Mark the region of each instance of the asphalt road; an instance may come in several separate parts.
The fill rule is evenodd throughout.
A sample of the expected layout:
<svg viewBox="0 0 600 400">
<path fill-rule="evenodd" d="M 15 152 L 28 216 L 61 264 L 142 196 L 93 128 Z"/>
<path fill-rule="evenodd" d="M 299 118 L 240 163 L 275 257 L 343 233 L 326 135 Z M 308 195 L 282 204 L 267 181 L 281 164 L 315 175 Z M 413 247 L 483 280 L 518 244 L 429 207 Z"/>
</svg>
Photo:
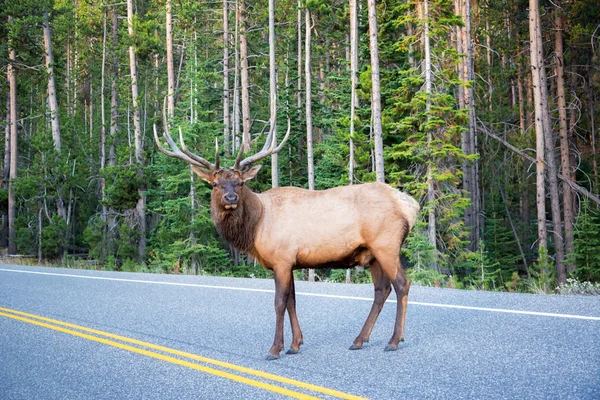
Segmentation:
<svg viewBox="0 0 600 400">
<path fill-rule="evenodd" d="M 121 273 L 0 265 L 0 399 L 266 399 L 309 396 L 328 398 L 356 396 L 379 399 L 600 399 L 600 297 L 532 295 L 451 290 L 413 286 L 410 292 L 405 341 L 397 352 L 382 352 L 393 330 L 395 304 L 386 304 L 369 342 L 362 351 L 347 351 L 371 308 L 372 286 L 296 282 L 298 316 L 306 340 L 298 355 L 283 355 L 278 361 L 264 361 L 274 335 L 273 282 L 266 280 Z M 286 346 L 292 338 L 286 320 Z"/>
</svg>

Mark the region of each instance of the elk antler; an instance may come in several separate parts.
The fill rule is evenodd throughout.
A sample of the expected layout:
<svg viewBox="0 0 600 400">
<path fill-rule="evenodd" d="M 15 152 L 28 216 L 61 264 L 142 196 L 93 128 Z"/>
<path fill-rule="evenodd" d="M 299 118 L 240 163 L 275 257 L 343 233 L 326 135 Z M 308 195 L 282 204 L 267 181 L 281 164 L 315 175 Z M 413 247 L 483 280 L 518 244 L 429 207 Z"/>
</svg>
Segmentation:
<svg viewBox="0 0 600 400">
<path fill-rule="evenodd" d="M 215 171 L 219 169 L 218 143 L 216 150 L 216 163 L 212 164 L 203 158 L 189 151 L 184 143 L 181 128 L 179 128 L 179 137 L 181 146 L 181 150 L 171 136 L 169 131 L 166 113 L 166 105 L 163 109 L 163 113 L 164 129 L 163 136 L 173 151 L 169 151 L 164 148 L 160 142 L 157 131 L 156 125 L 154 123 L 154 135 L 155 141 L 160 151 L 168 156 L 180 159 L 188 163 L 210 171 Z"/>
<path fill-rule="evenodd" d="M 242 171 L 250 167 L 254 163 L 280 151 L 290 135 L 291 129 L 291 122 L 288 117 L 288 128 L 286 134 L 281 142 L 277 147 L 275 146 L 276 142 L 274 136 L 275 125 L 270 120 L 271 126 L 267 138 L 260 152 L 253 155 L 242 160 L 241 159 L 243 151 L 243 146 L 241 146 L 234 165 L 234 169 Z"/>
</svg>

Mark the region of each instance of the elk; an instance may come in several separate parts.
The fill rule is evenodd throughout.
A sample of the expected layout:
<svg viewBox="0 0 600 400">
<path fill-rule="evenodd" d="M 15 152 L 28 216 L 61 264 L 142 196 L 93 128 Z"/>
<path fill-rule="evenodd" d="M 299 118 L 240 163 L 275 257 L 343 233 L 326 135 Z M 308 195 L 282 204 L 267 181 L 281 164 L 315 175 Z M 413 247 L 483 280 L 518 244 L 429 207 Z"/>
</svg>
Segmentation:
<svg viewBox="0 0 600 400">
<path fill-rule="evenodd" d="M 166 150 L 161 143 L 154 125 L 154 138 L 161 152 L 189 163 L 196 175 L 211 185 L 211 217 L 220 235 L 241 252 L 247 253 L 274 274 L 276 324 L 274 341 L 266 360 L 278 359 L 284 346 L 284 317 L 287 309 L 292 331 L 292 341 L 287 354 L 297 354 L 303 341 L 303 336 L 297 319 L 293 270 L 303 268 L 345 268 L 369 265 L 374 285 L 374 302 L 362 329 L 351 346 L 351 350 L 360 349 L 369 339 L 376 320 L 393 286 L 398 299 L 394 332 L 384 351 L 397 351 L 399 342 L 403 341 L 407 302 L 410 282 L 400 264 L 400 248 L 416 221 L 419 205 L 413 198 L 383 183 L 367 183 L 316 191 L 292 187 L 274 188 L 263 193 L 254 193 L 245 183 L 254 178 L 262 166 L 255 163 L 281 150 L 290 133 L 290 123 L 288 119 L 288 131 L 277 148 L 272 124 L 262 150 L 242 160 L 241 147 L 233 168 L 220 168 L 218 146 L 214 164 L 187 150 L 179 128 L 179 147 L 172 138 L 165 121 L 163 136 L 172 150 Z"/>
</svg>

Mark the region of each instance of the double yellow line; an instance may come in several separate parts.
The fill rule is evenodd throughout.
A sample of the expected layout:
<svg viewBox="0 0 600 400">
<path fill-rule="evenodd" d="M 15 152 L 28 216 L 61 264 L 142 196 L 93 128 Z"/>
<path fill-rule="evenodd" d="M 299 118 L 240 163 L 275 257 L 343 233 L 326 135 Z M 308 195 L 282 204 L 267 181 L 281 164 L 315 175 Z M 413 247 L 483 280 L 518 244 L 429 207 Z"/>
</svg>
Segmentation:
<svg viewBox="0 0 600 400">
<path fill-rule="evenodd" d="M 106 332 L 19 311 L 0 307 L 0 316 L 10 318 L 90 340 L 185 367 L 276 393 L 298 399 L 316 399 L 320 398 L 308 394 L 266 382 L 269 381 L 337 398 L 357 400 L 364 398 L 335 390 L 245 367 L 158 345 Z M 205 364 L 204 365 L 173 357 L 166 354 L 173 355 Z M 247 376 L 262 378 L 262 382 Z M 218 369 L 206 366 L 206 364 L 222 368 Z"/>
</svg>

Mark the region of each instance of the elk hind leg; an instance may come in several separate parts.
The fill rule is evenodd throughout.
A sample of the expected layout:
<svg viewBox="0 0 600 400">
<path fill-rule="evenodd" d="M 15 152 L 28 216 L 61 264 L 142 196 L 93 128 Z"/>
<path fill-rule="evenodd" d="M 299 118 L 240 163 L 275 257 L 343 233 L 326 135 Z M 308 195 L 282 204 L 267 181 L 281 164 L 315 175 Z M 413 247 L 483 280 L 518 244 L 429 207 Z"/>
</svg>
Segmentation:
<svg viewBox="0 0 600 400">
<path fill-rule="evenodd" d="M 354 350 L 361 349 L 364 343 L 369 341 L 372 330 L 385 302 L 391 291 L 390 279 L 384 274 L 380 263 L 375 259 L 371 264 L 370 269 L 374 286 L 374 300 L 369 314 L 361 331 L 354 341 L 349 350 Z"/>
<path fill-rule="evenodd" d="M 288 296 L 287 305 L 287 309 L 289 317 L 292 330 L 292 343 L 289 349 L 285 354 L 297 354 L 301 345 L 303 344 L 303 336 L 299 324 L 296 312 L 295 287 L 293 273 L 291 279 L 290 292 Z"/>
<path fill-rule="evenodd" d="M 381 265 L 384 274 L 391 282 L 397 297 L 397 307 L 394 331 L 392 336 L 384 350 L 389 351 L 397 350 L 400 342 L 404 340 L 404 331 L 408 294 L 410 286 L 410 281 L 407 277 L 401 266 L 400 259 L 398 252 L 383 251 L 374 251 L 374 255 Z"/>
</svg>

